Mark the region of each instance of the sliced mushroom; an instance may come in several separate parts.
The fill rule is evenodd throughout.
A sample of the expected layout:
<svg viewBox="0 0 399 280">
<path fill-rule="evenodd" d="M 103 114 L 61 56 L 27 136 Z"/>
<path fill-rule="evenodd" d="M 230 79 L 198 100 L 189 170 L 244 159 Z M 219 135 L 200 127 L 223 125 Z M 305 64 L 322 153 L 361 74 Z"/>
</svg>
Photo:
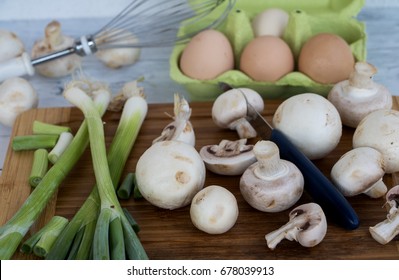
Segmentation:
<svg viewBox="0 0 399 280">
<path fill-rule="evenodd" d="M 258 112 L 262 112 L 264 108 L 264 102 L 261 96 L 254 90 L 247 88 L 241 88 L 237 89 L 232 89 L 225 92 L 218 96 L 213 104 L 212 111 L 212 118 L 216 125 L 222 128 L 236 130 L 240 138 L 252 138 L 256 137 L 257 133 L 247 120 L 246 118 L 247 112 L 247 104 L 243 95 L 244 93 L 248 101 Z"/>
<path fill-rule="evenodd" d="M 385 166 L 382 154 L 378 151 L 369 147 L 360 147 L 351 150 L 346 153 L 336 162 L 331 171 L 331 179 L 342 194 L 348 197 L 357 195 L 363 193 L 373 198 L 377 198 L 382 196 L 387 192 L 387 188 L 383 181 L 383 177 L 385 173 Z"/>
<path fill-rule="evenodd" d="M 288 161 L 280 159 L 279 150 L 276 144 L 270 141 L 261 140 L 256 143 L 253 149 L 258 162 L 253 163 L 242 175 L 240 181 L 240 190 L 243 197 L 251 206 L 258 210 L 266 212 L 277 212 L 285 210 L 294 205 L 302 195 L 304 187 L 304 179 L 299 169 L 292 163 Z"/>
<path fill-rule="evenodd" d="M 283 239 L 299 242 L 303 247 L 313 247 L 319 244 L 325 237 L 327 230 L 327 223 L 325 215 L 321 207 L 315 203 L 307 203 L 294 208 L 289 215 L 289 222 L 280 228 L 267 234 L 265 237 L 268 247 L 273 250 Z"/>
<path fill-rule="evenodd" d="M 388 243 L 396 237 L 399 233 L 399 184 L 389 190 L 386 195 L 386 203 L 390 207 L 388 211 L 387 218 L 383 221 L 374 226 L 369 228 L 369 232 L 376 241 L 384 245 Z"/>
<path fill-rule="evenodd" d="M 382 85 L 375 83 L 372 79 L 372 77 L 378 70 L 372 65 L 366 62 L 357 62 L 353 72 L 348 80 L 341 81 L 334 86 L 328 95 L 328 99 L 337 109 L 340 115 L 343 124 L 347 126 L 355 128 L 365 116 L 374 111 L 380 109 L 391 109 L 392 105 L 392 96 L 388 89 Z"/>
<path fill-rule="evenodd" d="M 247 139 L 240 139 L 235 141 L 223 140 L 217 145 L 206 145 L 200 149 L 200 154 L 202 158 L 205 163 L 207 169 L 217 174 L 224 175 L 240 175 L 252 164 L 256 162 L 256 158 L 253 152 L 253 145 L 246 145 Z"/>
</svg>

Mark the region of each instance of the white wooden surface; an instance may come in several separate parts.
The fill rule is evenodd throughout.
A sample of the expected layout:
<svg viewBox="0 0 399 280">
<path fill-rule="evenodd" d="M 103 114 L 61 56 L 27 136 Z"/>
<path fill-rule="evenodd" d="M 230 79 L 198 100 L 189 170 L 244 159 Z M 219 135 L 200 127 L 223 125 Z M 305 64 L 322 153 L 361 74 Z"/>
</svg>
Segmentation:
<svg viewBox="0 0 399 280">
<path fill-rule="evenodd" d="M 65 33 L 77 37 L 95 31 L 105 23 L 104 17 L 113 14 L 117 6 L 123 7 L 130 0 L 112 0 L 92 1 L 70 0 L 66 1 L 6 0 L 1 0 L 0 5 L 0 28 L 12 30 L 24 41 L 25 45 L 29 50 L 35 40 L 43 36 L 43 28 L 51 19 L 59 19 L 62 24 Z M 379 71 L 374 80 L 389 88 L 393 95 L 399 95 L 399 19 L 399 1 L 394 0 L 386 1 L 368 0 L 358 16 L 359 20 L 366 23 L 368 57 L 368 61 L 378 67 Z M 149 103 L 158 103 L 173 102 L 173 93 L 178 92 L 190 99 L 184 89 L 169 78 L 169 56 L 172 48 L 155 48 L 143 50 L 139 62 L 132 66 L 117 70 L 109 69 L 104 66 L 93 57 L 84 57 L 83 68 L 85 73 L 89 76 L 100 79 L 109 84 L 112 90 L 116 91 L 120 89 L 124 82 L 131 80 L 144 75 L 145 79 L 144 85 Z M 39 107 L 53 107 L 70 106 L 61 95 L 64 84 L 71 78 L 57 79 L 49 79 L 37 76 L 28 78 L 39 94 Z M 6 150 L 10 140 L 11 129 L 0 125 L 0 173 L 2 169 Z M 99 3 L 106 4 L 113 3 L 102 10 L 89 17 L 80 17 L 88 14 L 84 7 Z M 67 9 L 58 8 L 58 4 L 62 6 L 68 5 Z M 47 19 L 46 15 L 53 15 Z M 48 5 L 42 5 L 45 1 Z M 17 11 L 18 7 L 24 7 Z"/>
</svg>

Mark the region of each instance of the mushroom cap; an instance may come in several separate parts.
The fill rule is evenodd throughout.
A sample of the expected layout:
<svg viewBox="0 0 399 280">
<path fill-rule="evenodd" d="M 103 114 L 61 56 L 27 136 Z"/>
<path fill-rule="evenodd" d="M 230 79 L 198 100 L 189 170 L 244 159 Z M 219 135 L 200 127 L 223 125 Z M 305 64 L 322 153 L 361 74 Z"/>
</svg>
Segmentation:
<svg viewBox="0 0 399 280">
<path fill-rule="evenodd" d="M 4 82 L 0 84 L 0 123 L 10 127 L 12 127 L 16 119 L 21 113 L 38 106 L 38 96 L 35 90 L 29 81 L 19 77 L 14 77 L 5 80 Z"/>
<path fill-rule="evenodd" d="M 190 208 L 190 215 L 192 223 L 199 229 L 210 234 L 221 234 L 226 232 L 234 226 L 237 220 L 239 212 L 237 201 L 234 195 L 230 191 L 223 187 L 215 185 L 211 185 L 199 191 L 192 200 Z"/>
<path fill-rule="evenodd" d="M 332 103 L 322 96 L 312 93 L 306 93 L 293 96 L 287 99 L 279 105 L 273 117 L 273 126 L 283 132 L 292 142 L 296 147 L 300 150 L 310 159 L 321 159 L 330 153 L 339 143 L 342 133 L 342 123 L 338 112 Z"/>
<path fill-rule="evenodd" d="M 245 99 L 241 94 L 244 93 L 248 101 L 258 112 L 262 112 L 264 108 L 264 102 L 260 94 L 253 90 L 248 88 L 242 88 L 238 89 L 231 89 L 223 93 L 216 98 L 213 104 L 212 109 L 212 118 L 216 125 L 222 128 L 230 128 L 230 124 L 241 119 L 246 117 L 247 111 L 247 107 Z"/>
<path fill-rule="evenodd" d="M 391 109 L 392 105 L 392 96 L 388 89 L 382 85 L 374 83 L 374 89 L 363 89 L 350 86 L 349 80 L 345 80 L 338 83 L 332 88 L 327 97 L 330 102 L 334 104 L 340 115 L 342 123 L 346 126 L 356 128 L 362 119 L 370 113 L 379 109 Z"/>
<path fill-rule="evenodd" d="M 246 201 L 255 209 L 265 212 L 279 212 L 287 209 L 296 203 L 300 198 L 303 192 L 304 184 L 304 180 L 302 174 L 294 164 L 288 161 L 281 160 L 283 164 L 285 164 L 288 169 L 283 175 L 269 180 L 263 180 L 257 177 L 254 173 L 254 171 L 257 166 L 258 162 L 253 163 L 242 175 L 240 181 L 240 191 Z"/>
<path fill-rule="evenodd" d="M 353 148 L 362 147 L 371 147 L 379 151 L 383 156 L 385 164 L 385 173 L 393 173 L 399 171 L 399 111 L 386 109 L 380 109 L 369 114 L 360 122 L 353 135 Z"/>
<path fill-rule="evenodd" d="M 301 229 L 297 234 L 296 239 L 302 246 L 307 247 L 313 247 L 319 244 L 324 238 L 326 234 L 327 230 L 327 221 L 324 213 L 322 209 L 318 204 L 311 202 L 312 203 L 303 204 L 293 209 L 289 214 L 290 220 L 292 220 L 299 215 L 308 215 L 308 221 Z"/>
<path fill-rule="evenodd" d="M 106 48 L 96 51 L 95 55 L 98 59 L 108 67 L 113 68 L 119 68 L 123 66 L 134 64 L 138 60 L 140 56 L 141 50 L 140 48 Z M 98 45 L 103 42 L 107 43 L 106 39 L 108 34 L 111 33 L 110 35 L 117 34 L 121 39 L 119 40 L 119 44 L 123 45 L 133 45 L 138 43 L 138 39 L 129 31 L 120 29 L 120 30 L 115 29 L 111 31 L 105 31 L 96 41 Z"/>
<path fill-rule="evenodd" d="M 21 55 L 25 50 L 24 44 L 16 34 L 10 31 L 2 29 L 0 29 L 0 62 L 8 60 Z"/>
<path fill-rule="evenodd" d="M 385 173 L 384 166 L 384 160 L 382 154 L 378 151 L 369 147 L 361 147 L 350 150 L 346 153 L 336 162 L 331 171 L 331 179 L 339 190 L 344 196 L 354 196 L 365 192 L 383 177 Z"/>
<path fill-rule="evenodd" d="M 256 162 L 256 158 L 253 152 L 253 145 L 246 145 L 246 148 L 237 155 L 233 154 L 234 155 L 218 156 L 210 148 L 215 145 L 206 145 L 200 149 L 200 155 L 204 162 L 207 169 L 217 174 L 222 175 L 241 175 L 252 163 Z"/>
<path fill-rule="evenodd" d="M 206 172 L 204 163 L 194 147 L 186 143 L 172 140 L 168 141 L 156 142 L 145 151 L 138 160 L 136 167 L 136 179 L 138 188 L 145 199 L 155 206 L 166 209 L 176 209 L 188 205 L 196 193 L 201 190 L 205 181 Z"/>
</svg>

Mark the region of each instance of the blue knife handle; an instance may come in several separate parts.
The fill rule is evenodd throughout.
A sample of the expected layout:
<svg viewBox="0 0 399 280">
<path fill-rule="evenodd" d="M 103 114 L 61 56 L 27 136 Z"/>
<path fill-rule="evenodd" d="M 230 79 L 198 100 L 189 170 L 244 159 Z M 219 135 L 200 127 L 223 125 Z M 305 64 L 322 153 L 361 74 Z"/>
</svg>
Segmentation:
<svg viewBox="0 0 399 280">
<path fill-rule="evenodd" d="M 279 147 L 280 153 L 280 157 L 295 164 L 302 173 L 305 181 L 305 191 L 311 196 L 315 203 L 319 204 L 322 208 L 326 215 L 336 223 L 347 229 L 353 230 L 359 226 L 359 220 L 355 211 L 346 199 L 331 182 L 302 152 L 298 150 L 282 132 L 273 128 L 270 140 L 274 142 Z"/>
</svg>

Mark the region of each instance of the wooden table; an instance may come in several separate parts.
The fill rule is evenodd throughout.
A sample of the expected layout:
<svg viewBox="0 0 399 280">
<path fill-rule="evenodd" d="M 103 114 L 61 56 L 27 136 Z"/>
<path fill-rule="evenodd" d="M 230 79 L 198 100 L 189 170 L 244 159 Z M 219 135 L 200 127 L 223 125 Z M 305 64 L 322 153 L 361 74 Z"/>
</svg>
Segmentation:
<svg viewBox="0 0 399 280">
<path fill-rule="evenodd" d="M 239 176 L 222 176 L 207 172 L 206 185 L 216 184 L 226 187 L 235 195 L 238 201 L 240 214 L 236 225 L 227 233 L 220 235 L 211 235 L 201 232 L 192 225 L 189 214 L 189 206 L 172 211 L 160 209 L 151 205 L 147 201 L 130 199 L 120 203 L 130 211 L 141 227 L 140 238 L 151 260 L 152 259 L 331 259 L 399 259 L 399 238 L 384 246 L 373 240 L 368 231 L 368 227 L 372 226 L 385 219 L 384 199 L 372 199 L 362 195 L 348 199 L 362 221 L 360 227 L 352 231 L 345 230 L 331 223 L 328 224 L 328 232 L 323 242 L 314 248 L 303 248 L 297 242 L 283 241 L 273 251 L 267 248 L 264 236 L 269 232 L 278 228 L 288 221 L 288 210 L 280 213 L 264 213 L 251 208 L 243 199 L 238 189 Z M 30 187 L 27 182 L 32 160 L 32 151 L 14 152 L 8 148 L 3 174 L 0 180 L 0 224 L 4 224 L 14 213 L 30 193 Z M 70 219 L 82 204 L 94 184 L 94 178 L 89 150 L 87 151 L 60 187 L 57 195 L 50 203 L 41 218 L 37 228 L 54 214 L 61 215 Z M 139 157 L 170 120 L 164 113 L 173 114 L 172 104 L 150 104 L 149 112 L 123 173 L 134 172 L 136 163 Z M 83 118 L 81 112 L 74 108 L 43 108 L 24 113 L 15 125 L 12 135 L 22 135 L 31 133 L 32 120 L 36 119 L 70 126 L 75 133 Z M 211 120 L 211 102 L 197 103 L 193 102 L 191 106 L 193 111 L 191 120 L 197 137 L 196 148 L 198 149 L 204 145 L 218 143 L 222 139 L 238 139 L 235 132 L 218 128 Z M 340 156 L 351 148 L 353 129 L 344 128 L 342 138 L 338 147 L 324 159 L 315 161 L 316 165 L 328 176 L 332 166 Z M 108 113 L 104 116 L 107 143 L 110 143 L 119 118 L 119 113 Z M 264 115 L 270 122 L 273 113 L 280 102 L 279 100 L 267 100 Z M 389 188 L 399 183 L 398 175 L 384 177 Z M 309 196 L 305 193 L 298 203 L 310 202 Z M 30 258 L 18 253 L 14 257 L 19 259 Z M 398 108 L 398 99 L 395 99 L 395 108 Z"/>
</svg>

